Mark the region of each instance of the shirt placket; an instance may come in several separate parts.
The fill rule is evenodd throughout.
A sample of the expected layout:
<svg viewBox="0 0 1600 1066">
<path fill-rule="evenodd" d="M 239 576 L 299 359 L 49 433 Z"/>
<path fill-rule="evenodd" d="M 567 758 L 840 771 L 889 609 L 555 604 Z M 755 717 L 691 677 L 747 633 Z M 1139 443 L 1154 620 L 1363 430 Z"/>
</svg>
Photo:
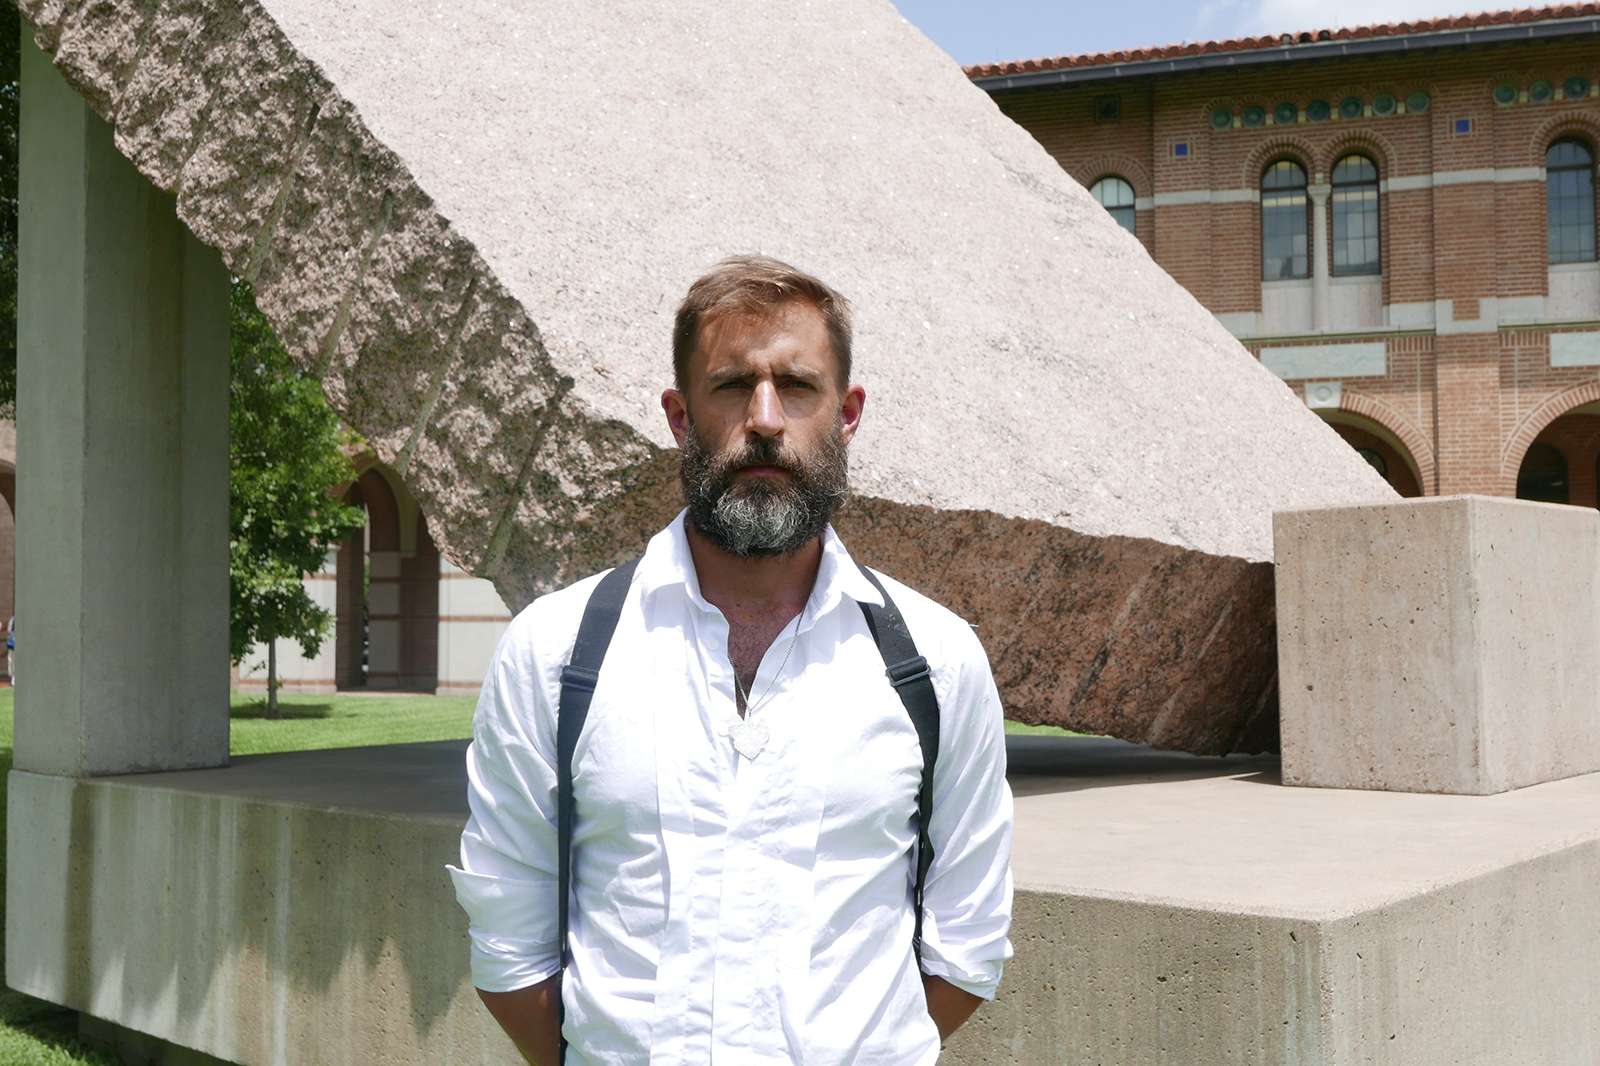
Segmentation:
<svg viewBox="0 0 1600 1066">
<path fill-rule="evenodd" d="M 803 734 L 790 719 L 798 707 L 805 668 L 804 630 L 799 630 L 792 653 L 787 640 L 777 641 L 764 657 L 752 688 L 759 693 L 755 715 L 767 719 L 769 740 L 759 755 L 750 761 L 734 756 L 738 764 L 732 781 L 716 953 L 713 1064 L 794 1063 L 799 1050 L 789 1038 L 799 1018 L 785 1018 L 784 984 L 803 977 L 809 946 L 810 875 L 821 805 L 820 791 L 803 783 L 806 748 Z M 782 677 L 773 674 L 786 657 L 789 661 Z"/>
<path fill-rule="evenodd" d="M 658 700 L 657 759 L 658 797 L 668 871 L 668 916 L 657 974 L 657 1012 L 652 1037 L 651 1066 L 689 1066 L 710 1060 L 716 1011 L 714 973 L 721 919 L 721 900 L 703 887 L 724 882 L 731 776 L 720 746 L 726 741 L 709 711 L 718 698 L 731 698 L 732 677 L 723 654 L 720 665 L 714 655 L 690 666 L 681 697 Z M 683 626 L 697 646 L 726 647 L 727 627 L 719 614 L 689 609 Z M 671 721 L 659 721 L 661 715 L 674 715 Z M 725 687 L 731 697 L 718 696 Z"/>
</svg>

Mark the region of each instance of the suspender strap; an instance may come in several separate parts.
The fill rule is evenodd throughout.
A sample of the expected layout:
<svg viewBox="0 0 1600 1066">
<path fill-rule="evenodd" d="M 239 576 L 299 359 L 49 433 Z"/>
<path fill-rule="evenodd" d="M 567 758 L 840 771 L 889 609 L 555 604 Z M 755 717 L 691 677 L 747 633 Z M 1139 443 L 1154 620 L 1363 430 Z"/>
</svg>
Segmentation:
<svg viewBox="0 0 1600 1066">
<path fill-rule="evenodd" d="M 605 575 L 594 588 L 583 614 L 572 654 L 561 675 L 557 728 L 558 754 L 558 951 L 563 972 L 568 960 L 569 901 L 571 892 L 572 844 L 575 809 L 573 782 L 573 755 L 589 711 L 602 663 L 614 633 L 638 560 L 634 559 Z M 562 1061 L 567 1046 L 562 1038 Z"/>
<path fill-rule="evenodd" d="M 929 834 L 932 802 L 932 789 L 939 744 L 940 711 L 928 664 L 918 651 L 902 615 L 877 576 L 862 565 L 861 571 L 883 597 L 884 606 L 860 603 L 867 625 L 885 662 L 887 676 L 900 698 L 916 729 L 923 758 L 922 774 L 917 796 L 918 837 L 913 891 L 914 925 L 913 950 L 920 966 L 922 952 L 923 902 L 927 874 L 935 855 Z"/>
</svg>

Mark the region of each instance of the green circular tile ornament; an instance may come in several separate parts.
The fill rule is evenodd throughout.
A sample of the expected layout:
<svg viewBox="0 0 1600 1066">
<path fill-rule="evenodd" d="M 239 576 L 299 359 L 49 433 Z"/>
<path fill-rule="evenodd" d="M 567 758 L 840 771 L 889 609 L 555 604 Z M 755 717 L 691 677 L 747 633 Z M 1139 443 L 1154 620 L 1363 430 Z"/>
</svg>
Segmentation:
<svg viewBox="0 0 1600 1066">
<path fill-rule="evenodd" d="M 1230 127 L 1232 123 L 1232 112 L 1221 109 L 1217 109 L 1212 112 L 1210 121 L 1213 129 L 1220 130 Z"/>
<path fill-rule="evenodd" d="M 1578 99 L 1588 95 L 1590 88 L 1590 80 L 1582 76 L 1575 75 L 1566 79 L 1563 83 L 1563 91 L 1566 98 L 1571 99 Z"/>
<path fill-rule="evenodd" d="M 1312 100 L 1307 106 L 1306 111 L 1307 116 L 1311 121 L 1318 122 L 1327 120 L 1331 114 L 1331 106 L 1326 100 Z"/>
<path fill-rule="evenodd" d="M 1395 114 L 1397 107 L 1397 100 L 1393 94 L 1383 93 L 1376 95 L 1372 103 L 1374 114 L 1381 116 L 1389 116 Z"/>
<path fill-rule="evenodd" d="M 1265 123 L 1266 113 L 1264 107 L 1252 105 L 1245 108 L 1242 113 L 1242 119 L 1244 126 L 1253 128 L 1261 126 Z"/>
<path fill-rule="evenodd" d="M 1298 120 L 1299 110 L 1296 104 L 1286 101 L 1278 104 L 1273 112 L 1276 124 L 1293 124 Z"/>
<path fill-rule="evenodd" d="M 1361 116 L 1364 109 L 1363 103 L 1358 97 L 1350 96 L 1341 100 L 1339 106 L 1339 113 L 1343 119 L 1353 119 Z"/>
<path fill-rule="evenodd" d="M 1540 80 L 1532 83 L 1529 87 L 1529 97 L 1532 102 L 1539 103 L 1547 102 L 1553 98 L 1554 90 L 1553 84 L 1547 80 Z"/>
<path fill-rule="evenodd" d="M 1431 99 L 1428 93 L 1421 91 L 1415 91 L 1408 95 L 1405 102 L 1408 111 L 1417 113 L 1426 112 L 1431 104 Z"/>
<path fill-rule="evenodd" d="M 1494 101 L 1501 106 L 1508 106 L 1515 103 L 1519 94 L 1518 87 L 1508 81 L 1496 85 L 1492 92 Z"/>
</svg>

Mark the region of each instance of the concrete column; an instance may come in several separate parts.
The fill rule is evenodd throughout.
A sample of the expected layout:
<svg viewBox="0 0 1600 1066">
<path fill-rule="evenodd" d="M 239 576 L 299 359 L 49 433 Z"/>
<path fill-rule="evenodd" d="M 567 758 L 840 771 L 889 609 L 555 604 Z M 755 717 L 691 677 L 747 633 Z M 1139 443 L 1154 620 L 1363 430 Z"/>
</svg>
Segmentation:
<svg viewBox="0 0 1600 1066">
<path fill-rule="evenodd" d="M 18 686 L 14 761 L 18 770 L 75 776 L 224 765 L 228 749 L 228 424 L 228 277 L 217 255 L 194 240 L 175 218 L 173 200 L 146 182 L 114 149 L 110 128 L 92 114 L 23 32 L 20 148 L 18 497 L 29 502 L 18 514 Z"/>
<path fill-rule="evenodd" d="M 1329 304 L 1331 295 L 1330 262 L 1328 239 L 1328 202 L 1331 191 L 1331 185 L 1319 183 L 1307 187 L 1313 209 L 1311 243 L 1310 249 L 1313 281 L 1312 304 L 1312 326 L 1316 332 L 1326 332 L 1329 328 Z"/>
</svg>

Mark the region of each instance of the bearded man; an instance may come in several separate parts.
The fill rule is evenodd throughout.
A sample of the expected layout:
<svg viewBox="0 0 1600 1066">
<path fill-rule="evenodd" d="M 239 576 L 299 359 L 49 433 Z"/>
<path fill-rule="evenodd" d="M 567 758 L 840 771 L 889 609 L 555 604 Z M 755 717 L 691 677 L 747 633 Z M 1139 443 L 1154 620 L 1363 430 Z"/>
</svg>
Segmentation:
<svg viewBox="0 0 1600 1066">
<path fill-rule="evenodd" d="M 691 1065 L 784 1063 L 924 1066 L 937 1060 L 942 1041 L 994 994 L 1009 954 L 1011 798 L 1006 782 L 1002 711 L 985 654 L 969 625 L 902 584 L 858 566 L 828 523 L 846 493 L 846 449 L 860 426 L 866 393 L 851 381 L 851 329 L 847 301 L 819 280 L 770 258 L 734 257 L 694 283 L 677 313 L 673 342 L 675 385 L 660 400 L 680 450 L 685 510 L 651 541 L 638 563 L 540 598 L 517 616 L 500 644 L 477 707 L 468 763 L 470 817 L 451 876 L 470 923 L 472 977 L 485 1004 L 530 1063 Z M 583 689 L 587 718 L 572 711 L 579 656 L 596 663 Z M 885 668 L 895 640 L 922 656 Z M 591 599 L 617 604 L 599 627 Z"/>
</svg>

